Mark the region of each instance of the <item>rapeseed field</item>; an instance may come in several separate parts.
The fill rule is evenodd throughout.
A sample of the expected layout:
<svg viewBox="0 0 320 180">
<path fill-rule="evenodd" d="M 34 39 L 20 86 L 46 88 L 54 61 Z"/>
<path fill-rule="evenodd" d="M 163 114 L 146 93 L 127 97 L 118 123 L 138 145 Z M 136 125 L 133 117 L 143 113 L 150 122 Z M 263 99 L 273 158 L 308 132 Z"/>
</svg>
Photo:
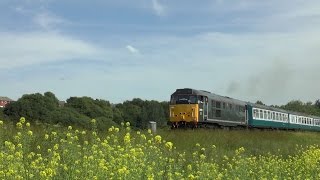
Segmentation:
<svg viewBox="0 0 320 180">
<path fill-rule="evenodd" d="M 295 146 L 295 153 L 284 157 L 280 154 L 272 153 L 253 155 L 247 154 L 247 147 L 237 147 L 232 153 L 222 154 L 216 144 L 203 146 L 202 143 L 196 143 L 190 148 L 177 148 L 173 141 L 165 139 L 163 135 L 154 135 L 150 130 L 144 132 L 132 130 L 129 123 L 123 123 L 121 127 L 112 127 L 103 132 L 96 130 L 96 120 L 92 120 L 92 130 L 81 130 L 70 126 L 66 129 L 50 128 L 34 131 L 36 130 L 23 118 L 13 126 L 0 121 L 0 179 L 320 179 L 320 149 L 317 145 Z"/>
</svg>

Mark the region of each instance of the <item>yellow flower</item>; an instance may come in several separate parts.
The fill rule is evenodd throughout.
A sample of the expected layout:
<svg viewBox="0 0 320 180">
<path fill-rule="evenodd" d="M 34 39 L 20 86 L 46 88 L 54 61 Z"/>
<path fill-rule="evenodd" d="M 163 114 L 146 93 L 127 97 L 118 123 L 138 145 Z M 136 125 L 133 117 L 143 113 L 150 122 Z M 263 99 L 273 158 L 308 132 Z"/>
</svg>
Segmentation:
<svg viewBox="0 0 320 180">
<path fill-rule="evenodd" d="M 4 125 L 3 124 L 3 121 L 0 120 L 0 126 Z"/>
<path fill-rule="evenodd" d="M 95 124 L 96 122 L 95 118 L 94 120 L 93 118 L 91 121 L 92 124 Z"/>
<path fill-rule="evenodd" d="M 157 143 L 161 143 L 161 137 L 162 136 L 158 135 L 156 137 L 155 135 L 155 140 Z"/>
<path fill-rule="evenodd" d="M 19 122 L 23 124 L 24 122 L 25 124 L 25 118 L 23 117 L 21 117 Z"/>
<path fill-rule="evenodd" d="M 170 150 L 172 150 L 173 147 L 173 143 L 171 142 L 166 142 L 165 146 Z"/>
<path fill-rule="evenodd" d="M 127 133 L 124 138 L 124 142 L 127 144 L 130 143 L 130 133 Z"/>
<path fill-rule="evenodd" d="M 203 154 L 201 154 L 200 157 L 201 160 L 203 160 L 207 157 Z"/>
<path fill-rule="evenodd" d="M 130 122 L 126 122 L 126 126 L 130 126 Z"/>
<path fill-rule="evenodd" d="M 59 144 L 55 144 L 53 149 L 56 150 L 60 149 L 59 148 Z"/>
<path fill-rule="evenodd" d="M 68 126 L 68 130 L 72 130 L 72 126 Z"/>
<path fill-rule="evenodd" d="M 30 123 L 29 122 L 25 124 L 27 125 L 25 126 L 30 127 Z"/>
<path fill-rule="evenodd" d="M 34 133 L 30 130 L 26 133 L 30 136 L 34 135 L 32 134 Z"/>
<path fill-rule="evenodd" d="M 18 129 L 22 129 L 22 124 L 23 123 L 19 122 L 17 124 L 16 122 L 16 126 Z"/>
</svg>

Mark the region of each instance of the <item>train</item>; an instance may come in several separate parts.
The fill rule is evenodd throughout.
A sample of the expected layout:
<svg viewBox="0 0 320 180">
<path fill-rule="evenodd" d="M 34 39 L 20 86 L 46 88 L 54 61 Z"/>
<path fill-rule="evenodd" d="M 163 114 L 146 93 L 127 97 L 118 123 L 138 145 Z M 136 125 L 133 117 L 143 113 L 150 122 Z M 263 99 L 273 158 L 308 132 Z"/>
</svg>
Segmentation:
<svg viewBox="0 0 320 180">
<path fill-rule="evenodd" d="M 297 112 L 293 112 L 273 107 L 252 103 L 215 94 L 208 91 L 192 89 L 193 88 L 183 88 L 181 89 L 177 89 L 171 96 L 169 107 L 169 123 L 173 128 L 184 127 L 200 127 L 204 126 L 209 127 L 234 128 L 267 129 L 303 130 L 314 131 L 320 131 L 320 117 L 307 115 Z"/>
</svg>

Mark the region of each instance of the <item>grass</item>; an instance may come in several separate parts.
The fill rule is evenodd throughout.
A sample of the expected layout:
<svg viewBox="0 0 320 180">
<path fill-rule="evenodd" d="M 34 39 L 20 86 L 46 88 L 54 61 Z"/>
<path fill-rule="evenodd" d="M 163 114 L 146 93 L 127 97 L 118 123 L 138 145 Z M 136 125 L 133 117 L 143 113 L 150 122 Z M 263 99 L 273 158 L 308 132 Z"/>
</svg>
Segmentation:
<svg viewBox="0 0 320 180">
<path fill-rule="evenodd" d="M 280 155 L 284 157 L 295 155 L 297 153 L 297 149 L 305 148 L 311 145 L 320 145 L 319 139 L 320 133 L 318 132 L 305 132 L 283 131 L 243 130 L 232 130 L 210 129 L 196 129 L 194 130 L 190 129 L 186 130 L 182 129 L 175 129 L 173 130 L 163 129 L 158 131 L 158 134 L 162 136 L 165 139 L 174 143 L 178 151 L 185 152 L 192 151 L 198 143 L 203 147 L 208 148 L 215 144 L 216 148 L 216 152 L 220 161 L 224 155 L 230 155 L 234 153 L 237 148 L 244 147 L 246 150 L 244 155 L 250 156 L 251 155 L 255 156 L 272 154 L 273 155 Z"/>
</svg>

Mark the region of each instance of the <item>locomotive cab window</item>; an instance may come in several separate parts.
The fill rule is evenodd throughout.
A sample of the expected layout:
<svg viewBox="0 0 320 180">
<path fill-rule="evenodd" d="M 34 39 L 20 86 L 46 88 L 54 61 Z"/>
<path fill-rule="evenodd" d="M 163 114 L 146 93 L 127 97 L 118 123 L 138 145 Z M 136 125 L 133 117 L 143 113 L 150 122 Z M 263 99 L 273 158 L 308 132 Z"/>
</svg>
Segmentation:
<svg viewBox="0 0 320 180">
<path fill-rule="evenodd" d="M 172 96 L 170 102 L 172 104 L 196 104 L 197 102 L 197 97 L 193 95 L 174 95 L 176 96 Z"/>
</svg>

